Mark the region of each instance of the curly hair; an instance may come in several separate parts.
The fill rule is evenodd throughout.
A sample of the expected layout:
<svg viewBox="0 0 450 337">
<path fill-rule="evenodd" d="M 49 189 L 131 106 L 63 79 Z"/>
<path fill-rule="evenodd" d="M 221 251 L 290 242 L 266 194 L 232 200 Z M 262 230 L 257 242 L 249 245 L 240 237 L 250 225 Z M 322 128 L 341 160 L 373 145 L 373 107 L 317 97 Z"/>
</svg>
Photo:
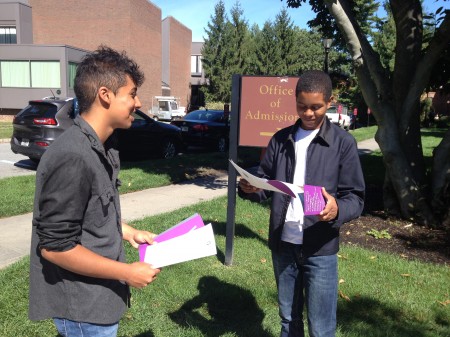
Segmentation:
<svg viewBox="0 0 450 337">
<path fill-rule="evenodd" d="M 103 86 L 106 87 L 116 94 L 120 87 L 126 85 L 126 75 L 128 75 L 137 87 L 141 86 L 144 81 L 144 75 L 135 61 L 129 58 L 124 50 L 120 53 L 102 44 L 97 50 L 84 56 L 77 68 L 74 87 L 75 94 L 78 100 L 79 110 L 81 113 L 89 110 L 95 100 L 99 88 Z"/>
<path fill-rule="evenodd" d="M 296 96 L 297 98 L 300 92 L 315 93 L 322 93 L 325 101 L 329 101 L 332 95 L 332 83 L 330 78 L 328 74 L 320 70 L 309 70 L 300 75 L 296 88 Z"/>
</svg>

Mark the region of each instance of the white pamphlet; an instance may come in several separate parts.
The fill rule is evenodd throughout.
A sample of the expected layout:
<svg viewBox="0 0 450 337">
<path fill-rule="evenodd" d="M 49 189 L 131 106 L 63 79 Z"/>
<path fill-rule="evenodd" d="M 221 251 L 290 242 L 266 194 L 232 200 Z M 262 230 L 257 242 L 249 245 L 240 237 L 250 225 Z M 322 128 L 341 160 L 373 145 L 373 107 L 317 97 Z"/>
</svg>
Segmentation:
<svg viewBox="0 0 450 337">
<path fill-rule="evenodd" d="M 151 264 L 155 269 L 174 264 L 217 254 L 214 234 L 211 223 L 200 228 L 198 228 L 187 233 L 176 237 L 169 240 L 147 246 L 145 252 L 144 262 Z"/>
</svg>

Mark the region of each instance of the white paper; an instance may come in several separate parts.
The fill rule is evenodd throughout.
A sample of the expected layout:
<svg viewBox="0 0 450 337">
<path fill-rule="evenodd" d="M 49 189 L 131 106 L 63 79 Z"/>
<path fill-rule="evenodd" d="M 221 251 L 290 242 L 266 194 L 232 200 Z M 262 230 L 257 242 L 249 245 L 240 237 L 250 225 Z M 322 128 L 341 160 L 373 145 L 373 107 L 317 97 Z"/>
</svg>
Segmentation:
<svg viewBox="0 0 450 337">
<path fill-rule="evenodd" d="M 231 163 L 242 177 L 249 182 L 252 186 L 266 190 L 283 193 L 290 194 L 270 184 L 268 179 L 261 178 L 257 177 L 251 174 L 237 165 L 234 161 L 230 159 Z M 299 193 L 303 193 L 303 188 L 299 186 L 285 182 L 278 181 L 272 180 L 285 185 L 287 189 L 291 191 L 293 194 L 298 195 Z"/>
<path fill-rule="evenodd" d="M 209 256 L 216 255 L 217 253 L 214 234 L 211 223 L 203 227 L 193 230 L 187 233 L 163 242 L 151 245 L 146 248 L 144 262 L 151 264 L 155 268 L 159 268 L 170 265 Z"/>
</svg>

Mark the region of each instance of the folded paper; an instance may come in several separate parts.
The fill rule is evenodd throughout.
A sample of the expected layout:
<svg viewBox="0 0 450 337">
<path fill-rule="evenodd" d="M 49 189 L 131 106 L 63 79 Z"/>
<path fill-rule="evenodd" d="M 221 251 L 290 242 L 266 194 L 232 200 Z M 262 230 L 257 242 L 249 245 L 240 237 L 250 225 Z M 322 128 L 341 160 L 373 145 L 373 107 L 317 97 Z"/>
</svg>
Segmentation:
<svg viewBox="0 0 450 337">
<path fill-rule="evenodd" d="M 213 255 L 217 254 L 214 234 L 211 224 L 205 226 L 201 217 L 198 213 L 193 215 L 155 237 L 153 245 L 143 244 L 139 245 L 139 260 L 152 264 L 155 268 L 159 268 L 165 266 Z"/>
<path fill-rule="evenodd" d="M 276 180 L 269 180 L 257 177 L 251 174 L 247 171 L 238 166 L 234 161 L 230 159 L 231 164 L 233 165 L 239 174 L 249 182 L 252 186 L 266 190 L 283 193 L 291 196 L 292 197 L 297 198 L 298 194 L 303 192 L 303 188 L 299 186 L 293 184 L 280 181 Z"/>
<path fill-rule="evenodd" d="M 287 194 L 295 198 L 299 196 L 301 200 L 303 199 L 303 203 L 304 215 L 317 215 L 325 208 L 325 201 L 322 193 L 321 186 L 308 185 L 300 186 L 277 180 L 269 180 L 257 177 L 244 170 L 230 159 L 230 161 L 240 175 L 248 181 L 252 186 L 266 190 Z M 301 198 L 302 193 L 304 198 Z"/>
<path fill-rule="evenodd" d="M 155 268 L 159 268 L 204 257 L 216 255 L 217 253 L 214 234 L 211 223 L 200 228 L 193 230 L 186 234 L 156 244 L 150 245 L 146 248 L 144 262 L 151 264 Z"/>
</svg>

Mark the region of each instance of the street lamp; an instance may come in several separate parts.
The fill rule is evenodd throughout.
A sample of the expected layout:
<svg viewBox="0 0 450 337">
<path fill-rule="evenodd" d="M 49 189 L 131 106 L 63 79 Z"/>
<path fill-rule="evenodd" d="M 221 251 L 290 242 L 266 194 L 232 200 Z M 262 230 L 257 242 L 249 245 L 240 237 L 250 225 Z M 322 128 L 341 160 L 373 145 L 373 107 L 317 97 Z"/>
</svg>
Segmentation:
<svg viewBox="0 0 450 337">
<path fill-rule="evenodd" d="M 324 69 L 324 72 L 328 73 L 328 57 L 329 51 L 331 47 L 332 41 L 332 39 L 326 38 L 327 39 L 323 39 L 323 44 L 325 51 Z"/>
</svg>

